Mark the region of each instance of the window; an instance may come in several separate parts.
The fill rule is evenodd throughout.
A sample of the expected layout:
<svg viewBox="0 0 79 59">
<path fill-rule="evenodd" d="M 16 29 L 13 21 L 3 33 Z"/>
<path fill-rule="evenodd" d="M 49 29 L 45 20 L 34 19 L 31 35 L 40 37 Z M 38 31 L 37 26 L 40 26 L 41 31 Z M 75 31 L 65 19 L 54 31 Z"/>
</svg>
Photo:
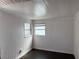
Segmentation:
<svg viewBox="0 0 79 59">
<path fill-rule="evenodd" d="M 35 24 L 34 31 L 35 29 L 35 35 L 44 36 L 45 36 L 45 24 Z"/>
<path fill-rule="evenodd" d="M 24 23 L 24 38 L 25 38 L 29 36 L 30 36 L 30 24 L 28 23 Z"/>
</svg>

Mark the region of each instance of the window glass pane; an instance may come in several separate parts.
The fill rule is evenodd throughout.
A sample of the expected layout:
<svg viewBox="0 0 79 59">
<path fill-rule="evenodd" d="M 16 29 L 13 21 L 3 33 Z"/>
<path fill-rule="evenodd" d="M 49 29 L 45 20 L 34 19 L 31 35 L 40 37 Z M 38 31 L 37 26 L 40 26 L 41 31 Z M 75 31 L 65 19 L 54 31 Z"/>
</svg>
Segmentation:
<svg viewBox="0 0 79 59">
<path fill-rule="evenodd" d="M 26 29 L 30 29 L 30 24 L 26 23 L 24 24 L 25 28 Z"/>
<path fill-rule="evenodd" d="M 28 23 L 24 23 L 24 37 L 28 37 L 30 34 L 30 24 Z"/>
<path fill-rule="evenodd" d="M 45 24 L 35 24 L 35 26 L 45 26 Z"/>
<path fill-rule="evenodd" d="M 30 35 L 30 31 L 25 31 L 25 36 Z"/>
<path fill-rule="evenodd" d="M 38 26 L 40 27 L 35 27 L 35 29 L 45 29 L 45 26 Z"/>
<path fill-rule="evenodd" d="M 45 36 L 45 24 L 35 24 L 34 31 L 35 29 L 35 35 L 40 35 L 38 36 L 42 35 L 40 36 Z"/>
<path fill-rule="evenodd" d="M 36 30 L 35 33 L 36 35 L 40 35 L 45 36 L 45 30 Z"/>
</svg>

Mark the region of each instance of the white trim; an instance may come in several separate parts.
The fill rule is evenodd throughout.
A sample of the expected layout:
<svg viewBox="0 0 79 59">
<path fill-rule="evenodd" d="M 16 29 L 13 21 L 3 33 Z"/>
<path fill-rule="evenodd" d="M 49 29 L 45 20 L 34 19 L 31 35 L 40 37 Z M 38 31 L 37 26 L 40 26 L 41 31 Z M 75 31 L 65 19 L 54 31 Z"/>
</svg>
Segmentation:
<svg viewBox="0 0 79 59">
<path fill-rule="evenodd" d="M 21 53 L 16 59 L 20 59 L 22 57 L 30 51 L 33 50 L 31 49 L 33 48 L 29 49 L 25 52 Z"/>
<path fill-rule="evenodd" d="M 34 48 L 37 49 L 44 50 L 54 52 L 64 53 L 69 54 L 75 54 L 70 52 L 58 50 L 50 49 L 38 48 Z"/>
</svg>

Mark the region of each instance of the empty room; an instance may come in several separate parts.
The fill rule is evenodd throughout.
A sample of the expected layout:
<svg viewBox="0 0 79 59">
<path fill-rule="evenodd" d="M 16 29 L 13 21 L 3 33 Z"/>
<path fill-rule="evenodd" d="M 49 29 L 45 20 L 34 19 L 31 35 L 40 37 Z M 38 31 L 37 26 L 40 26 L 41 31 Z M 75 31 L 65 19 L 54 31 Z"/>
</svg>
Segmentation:
<svg viewBox="0 0 79 59">
<path fill-rule="evenodd" d="M 0 0 L 0 59 L 79 59 L 79 0 Z"/>
</svg>

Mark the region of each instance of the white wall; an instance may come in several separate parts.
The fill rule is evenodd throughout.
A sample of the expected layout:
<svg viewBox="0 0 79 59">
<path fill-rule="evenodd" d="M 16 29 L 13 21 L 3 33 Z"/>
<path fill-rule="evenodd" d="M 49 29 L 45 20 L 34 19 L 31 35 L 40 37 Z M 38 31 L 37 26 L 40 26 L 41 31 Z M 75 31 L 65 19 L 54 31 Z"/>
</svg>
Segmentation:
<svg viewBox="0 0 79 59">
<path fill-rule="evenodd" d="M 79 12 L 77 12 L 77 13 L 74 17 L 74 52 L 76 59 L 79 59 Z"/>
<path fill-rule="evenodd" d="M 42 49 L 52 51 L 60 52 L 73 54 L 73 22 L 72 17 L 63 17 L 59 18 L 45 20 L 41 20 L 37 21 L 39 20 L 33 22 L 36 23 L 45 23 L 46 25 L 46 36 L 45 37 L 41 36 L 43 37 L 39 36 L 34 36 L 34 40 L 33 43 L 34 43 L 33 47 L 38 49 Z"/>
<path fill-rule="evenodd" d="M 74 22 L 73 26 L 74 24 L 74 29 L 73 27 L 74 31 L 73 30 L 74 34 L 73 32 L 74 36 L 73 39 L 74 37 L 74 54 L 76 58 L 77 59 L 79 59 L 79 0 L 72 0 L 71 3 L 72 1 L 71 8 L 71 13 L 73 16 Z"/>
<path fill-rule="evenodd" d="M 25 47 L 26 45 L 26 48 L 26 52 L 29 48 L 29 51 L 31 49 L 32 39 L 31 38 L 26 40 L 25 38 L 24 40 L 24 26 L 23 28 L 24 22 L 28 22 L 15 15 L 4 12 L 1 12 L 0 10 L 0 36 L 1 50 L 1 56 L 2 58 L 0 59 L 14 59 L 19 56 L 19 51 L 22 50 L 22 52 L 25 51 L 24 45 Z M 28 44 L 26 42 L 30 43 L 27 45 L 27 47 L 26 44 Z"/>
</svg>

